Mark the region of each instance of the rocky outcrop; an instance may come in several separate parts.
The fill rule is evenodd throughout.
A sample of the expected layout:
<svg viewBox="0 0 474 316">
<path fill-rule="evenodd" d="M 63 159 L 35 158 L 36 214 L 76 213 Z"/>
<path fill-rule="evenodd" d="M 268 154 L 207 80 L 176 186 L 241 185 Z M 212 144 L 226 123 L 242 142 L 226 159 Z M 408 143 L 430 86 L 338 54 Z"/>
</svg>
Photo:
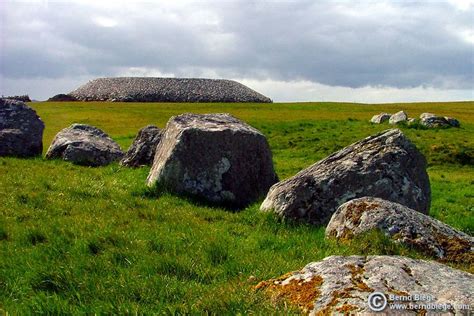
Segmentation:
<svg viewBox="0 0 474 316">
<path fill-rule="evenodd" d="M 148 125 L 140 130 L 138 134 L 129 149 L 120 162 L 121 165 L 131 167 L 138 167 L 147 165 L 151 166 L 156 152 L 156 148 L 161 139 L 162 135 L 162 130 L 157 127 L 152 125 Z"/>
<path fill-rule="evenodd" d="M 267 103 L 273 101 L 263 95 L 237 82 L 229 80 L 203 79 L 167 78 L 135 77 L 125 77 L 121 78 L 102 78 L 93 80 L 68 94 L 82 101 L 107 101 L 130 102 L 260 102 Z"/>
<path fill-rule="evenodd" d="M 406 122 L 408 120 L 408 116 L 404 111 L 400 111 L 392 115 L 391 116 L 389 120 L 389 124 L 398 124 L 402 122 Z"/>
<path fill-rule="evenodd" d="M 78 101 L 74 96 L 67 94 L 58 94 L 48 99 L 47 101 L 52 102 L 65 102 Z"/>
<path fill-rule="evenodd" d="M 426 170 L 426 160 L 422 155 L 400 130 L 392 129 L 370 137 L 349 146 L 319 162 L 301 171 L 296 175 L 272 186 L 260 209 L 264 211 L 273 211 L 280 216 L 289 218 L 298 219 L 314 224 L 326 224 L 332 215 L 340 205 L 347 201 L 358 197 L 369 196 L 378 197 L 400 203 L 423 213 L 428 213 L 430 202 L 430 187 L 429 180 Z"/>
<path fill-rule="evenodd" d="M 102 166 L 121 159 L 123 155 L 119 145 L 114 141 L 105 133 L 101 130 L 95 127 L 83 124 L 74 124 L 69 127 L 62 130 L 55 136 L 46 154 L 47 159 L 61 158 L 76 164 L 90 166 Z"/>
<path fill-rule="evenodd" d="M 379 115 L 374 115 L 370 121 L 372 123 L 376 124 L 380 124 L 385 122 L 389 120 L 391 116 L 391 114 L 383 112 L 384 113 L 377 114 Z"/>
<path fill-rule="evenodd" d="M 0 156 L 30 157 L 42 154 L 43 146 L 42 140 L 44 128 L 44 123 L 34 110 L 26 105 L 24 102 L 7 99 L 0 99 Z"/>
<path fill-rule="evenodd" d="M 341 239 L 350 239 L 359 234 L 375 229 L 380 230 L 394 240 L 421 251 L 431 256 L 449 261 L 461 262 L 474 264 L 474 238 L 455 229 L 437 220 L 413 210 L 400 204 L 377 198 L 365 197 L 349 201 L 340 206 L 331 219 L 326 229 L 326 236 Z"/>
<path fill-rule="evenodd" d="M 190 195 L 215 204 L 222 204 L 237 208 L 246 206 L 268 192 L 269 187 L 277 181 L 273 166 L 271 152 L 265 136 L 254 128 L 228 114 L 183 114 L 170 119 L 163 133 L 163 137 L 156 150 L 153 166 L 148 177 L 149 186 L 156 184 L 160 187 L 164 187 L 175 193 Z"/>
<path fill-rule="evenodd" d="M 330 256 L 321 261 L 308 264 L 300 271 L 287 274 L 277 279 L 262 282 L 257 285 L 255 289 L 265 291 L 273 300 L 279 302 L 283 301 L 301 308 L 305 312 L 311 315 L 329 315 L 340 314 L 363 315 L 376 315 L 375 311 L 383 311 L 384 315 L 417 315 L 423 312 L 436 312 L 446 314 L 469 315 L 468 307 L 472 308 L 474 300 L 474 276 L 469 273 L 454 269 L 436 262 L 418 260 L 397 256 Z M 393 304 L 405 305 L 405 309 L 395 309 Z M 424 308 L 414 306 L 425 304 Z M 435 305 L 438 309 L 434 310 Z"/>
</svg>

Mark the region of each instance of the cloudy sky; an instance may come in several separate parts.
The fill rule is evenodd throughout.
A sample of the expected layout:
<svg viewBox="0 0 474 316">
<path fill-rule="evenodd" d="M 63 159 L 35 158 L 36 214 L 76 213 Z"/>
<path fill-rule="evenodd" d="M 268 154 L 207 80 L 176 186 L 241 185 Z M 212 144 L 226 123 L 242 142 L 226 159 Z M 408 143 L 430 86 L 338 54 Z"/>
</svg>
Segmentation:
<svg viewBox="0 0 474 316">
<path fill-rule="evenodd" d="M 270 97 L 275 101 L 327 101 L 384 102 L 453 100 L 474 100 L 474 0 L 418 1 L 213 1 L 68 1 L 0 1 L 0 58 L 0 93 L 6 95 L 29 94 L 32 98 L 42 100 L 58 93 L 66 93 L 95 77 L 130 76 L 200 77 L 235 79 Z"/>
</svg>

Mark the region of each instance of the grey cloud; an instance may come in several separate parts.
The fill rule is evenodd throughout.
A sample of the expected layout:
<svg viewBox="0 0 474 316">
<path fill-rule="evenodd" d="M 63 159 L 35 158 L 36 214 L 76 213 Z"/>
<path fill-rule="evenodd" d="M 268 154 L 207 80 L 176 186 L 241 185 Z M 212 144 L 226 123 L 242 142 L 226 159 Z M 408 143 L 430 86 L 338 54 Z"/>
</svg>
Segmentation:
<svg viewBox="0 0 474 316">
<path fill-rule="evenodd" d="M 335 86 L 355 87 L 370 86 L 410 87 L 425 86 L 472 89 L 473 75 L 473 44 L 462 39 L 456 32 L 472 29 L 472 8 L 463 12 L 446 3 L 432 2 L 358 2 L 354 3 L 301 1 L 297 2 L 225 2 L 211 3 L 197 2 L 180 6 L 121 3 L 117 6 L 101 7 L 94 5 L 69 4 L 50 2 L 47 6 L 39 4 L 8 3 L 4 9 L 5 25 L 2 29 L 1 66 L 0 74 L 6 78 L 58 78 L 80 76 L 112 76 L 129 67 L 152 68 L 179 76 L 196 76 L 212 72 L 221 77 L 282 80 L 305 80 Z M 94 17 L 107 17 L 118 21 L 115 27 L 102 27 L 94 23 Z"/>
</svg>

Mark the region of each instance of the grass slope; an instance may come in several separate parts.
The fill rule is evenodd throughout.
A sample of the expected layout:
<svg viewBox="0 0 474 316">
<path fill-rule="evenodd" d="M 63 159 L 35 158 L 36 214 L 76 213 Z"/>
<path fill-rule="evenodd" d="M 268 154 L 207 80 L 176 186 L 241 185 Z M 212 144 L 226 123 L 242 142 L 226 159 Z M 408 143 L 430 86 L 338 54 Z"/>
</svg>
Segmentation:
<svg viewBox="0 0 474 316">
<path fill-rule="evenodd" d="M 14 314 L 47 313 L 211 313 L 220 314 L 289 312 L 285 306 L 272 304 L 260 293 L 255 293 L 251 288 L 259 282 L 302 267 L 307 263 L 335 254 L 400 254 L 418 258 L 425 258 L 412 250 L 394 244 L 374 231 L 347 245 L 324 240 L 324 227 L 313 227 L 280 221 L 272 215 L 259 213 L 257 202 L 239 213 L 198 205 L 185 199 L 170 195 L 157 196 L 144 185 L 149 168 L 133 169 L 122 168 L 115 164 L 101 168 L 80 167 L 61 161 L 46 161 L 40 158 L 32 159 L 0 158 L 0 309 Z M 170 116 L 187 112 L 205 113 L 229 112 L 259 129 L 268 137 L 278 175 L 284 179 L 344 146 L 389 127 L 367 123 L 372 115 L 382 111 L 393 112 L 404 109 L 414 118 L 423 112 L 451 115 L 461 120 L 461 129 L 428 129 L 400 127 L 427 157 L 432 188 L 431 215 L 469 234 L 474 234 L 474 192 L 472 188 L 474 176 L 474 102 L 370 105 L 331 103 L 263 104 L 222 104 L 54 103 L 31 103 L 46 123 L 44 141 L 46 149 L 57 132 L 74 122 L 92 124 L 109 133 L 123 148 L 127 148 L 138 130 L 149 123 L 163 127 Z M 452 265 L 473 272 L 474 268 L 468 264 Z"/>
</svg>

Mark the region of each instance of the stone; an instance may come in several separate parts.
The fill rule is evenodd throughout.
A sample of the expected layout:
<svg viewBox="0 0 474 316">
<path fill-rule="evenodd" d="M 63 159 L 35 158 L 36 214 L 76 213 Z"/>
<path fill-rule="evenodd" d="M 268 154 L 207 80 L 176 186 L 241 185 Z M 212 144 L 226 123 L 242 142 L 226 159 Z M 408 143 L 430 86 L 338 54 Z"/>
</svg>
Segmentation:
<svg viewBox="0 0 474 316">
<path fill-rule="evenodd" d="M 439 221 L 400 204 L 377 198 L 369 197 L 364 197 L 345 202 L 333 215 L 326 229 L 326 236 L 346 240 L 365 232 L 376 229 L 381 231 L 395 241 L 400 242 L 436 258 L 448 261 L 469 263 L 474 265 L 474 238 Z"/>
<path fill-rule="evenodd" d="M 140 130 L 138 134 L 129 149 L 120 162 L 121 165 L 130 167 L 151 166 L 156 152 L 156 148 L 161 139 L 162 135 L 162 130 L 157 127 L 152 125 L 148 125 Z"/>
<path fill-rule="evenodd" d="M 275 302 L 285 302 L 299 308 L 310 315 L 378 315 L 373 308 L 383 311 L 382 315 L 416 315 L 435 312 L 446 314 L 469 315 L 474 299 L 474 276 L 470 273 L 455 269 L 437 262 L 415 259 L 399 256 L 330 256 L 318 262 L 309 263 L 300 271 L 288 273 L 279 278 L 261 282 L 254 288 L 259 291 L 263 291 Z M 390 304 L 398 304 L 406 306 L 403 310 L 396 309 Z M 413 305 L 426 304 L 426 309 L 414 309 Z M 432 306 L 439 305 L 440 309 L 436 311 L 428 308 L 428 303 Z M 388 304 L 383 309 L 385 299 Z"/>
<path fill-rule="evenodd" d="M 389 124 L 398 124 L 402 122 L 406 122 L 408 118 L 407 114 L 403 111 L 399 111 L 391 116 L 389 120 Z"/>
<path fill-rule="evenodd" d="M 33 109 L 28 106 L 23 102 L 10 99 L 0 99 L 0 156 L 29 157 L 41 155 L 43 150 L 43 144 L 42 139 L 45 126 L 41 119 Z"/>
<path fill-rule="evenodd" d="M 456 118 L 450 117 L 444 117 L 446 121 L 447 121 L 450 126 L 455 127 L 460 127 L 460 122 Z"/>
<path fill-rule="evenodd" d="M 47 100 L 49 102 L 65 102 L 78 101 L 74 96 L 67 94 L 58 94 L 52 97 Z"/>
<path fill-rule="evenodd" d="M 431 128 L 442 127 L 449 127 L 450 125 L 448 121 L 443 117 L 430 113 L 422 113 L 420 116 L 420 123 L 424 126 Z"/>
<path fill-rule="evenodd" d="M 259 131 L 234 117 L 229 114 L 192 114 L 188 113 L 173 117 L 169 120 L 163 133 L 162 139 L 157 147 L 153 165 L 148 178 L 149 186 L 156 185 L 167 189 L 175 193 L 188 195 L 202 200 L 211 204 L 223 205 L 236 208 L 244 207 L 266 194 L 271 185 L 277 181 L 277 177 L 274 171 L 271 152 L 265 136 Z"/>
<path fill-rule="evenodd" d="M 428 213 L 431 197 L 429 180 L 426 170 L 426 161 L 423 156 L 403 133 L 397 129 L 391 129 L 365 139 L 346 147 L 341 150 L 303 170 L 294 176 L 272 186 L 266 198 L 260 207 L 261 211 L 272 211 L 281 217 L 301 220 L 316 225 L 326 224 L 332 215 L 340 205 L 347 201 L 358 197 L 369 196 L 378 197 L 397 202 L 424 213 Z"/>
<path fill-rule="evenodd" d="M 271 99 L 255 91 L 244 85 L 232 80 L 187 78 L 163 78 L 141 77 L 123 77 L 119 78 L 101 78 L 93 80 L 68 94 L 82 101 L 102 101 L 125 102 L 245 102 L 268 103 L 272 102 Z"/>
<path fill-rule="evenodd" d="M 414 118 L 408 118 L 407 120 L 407 124 L 410 125 L 412 125 L 416 123 L 418 121 Z"/>
<path fill-rule="evenodd" d="M 119 145 L 114 141 L 105 133 L 101 130 L 93 126 L 82 124 L 72 124 L 71 126 L 60 131 L 53 140 L 46 154 L 47 159 L 61 158 L 66 161 L 69 161 L 75 164 L 89 166 L 103 166 L 122 159 L 123 153 Z"/>
<path fill-rule="evenodd" d="M 378 114 L 373 116 L 370 122 L 372 123 L 379 124 L 383 123 L 389 120 L 391 116 L 391 114 L 383 112 L 383 113 Z"/>
</svg>

